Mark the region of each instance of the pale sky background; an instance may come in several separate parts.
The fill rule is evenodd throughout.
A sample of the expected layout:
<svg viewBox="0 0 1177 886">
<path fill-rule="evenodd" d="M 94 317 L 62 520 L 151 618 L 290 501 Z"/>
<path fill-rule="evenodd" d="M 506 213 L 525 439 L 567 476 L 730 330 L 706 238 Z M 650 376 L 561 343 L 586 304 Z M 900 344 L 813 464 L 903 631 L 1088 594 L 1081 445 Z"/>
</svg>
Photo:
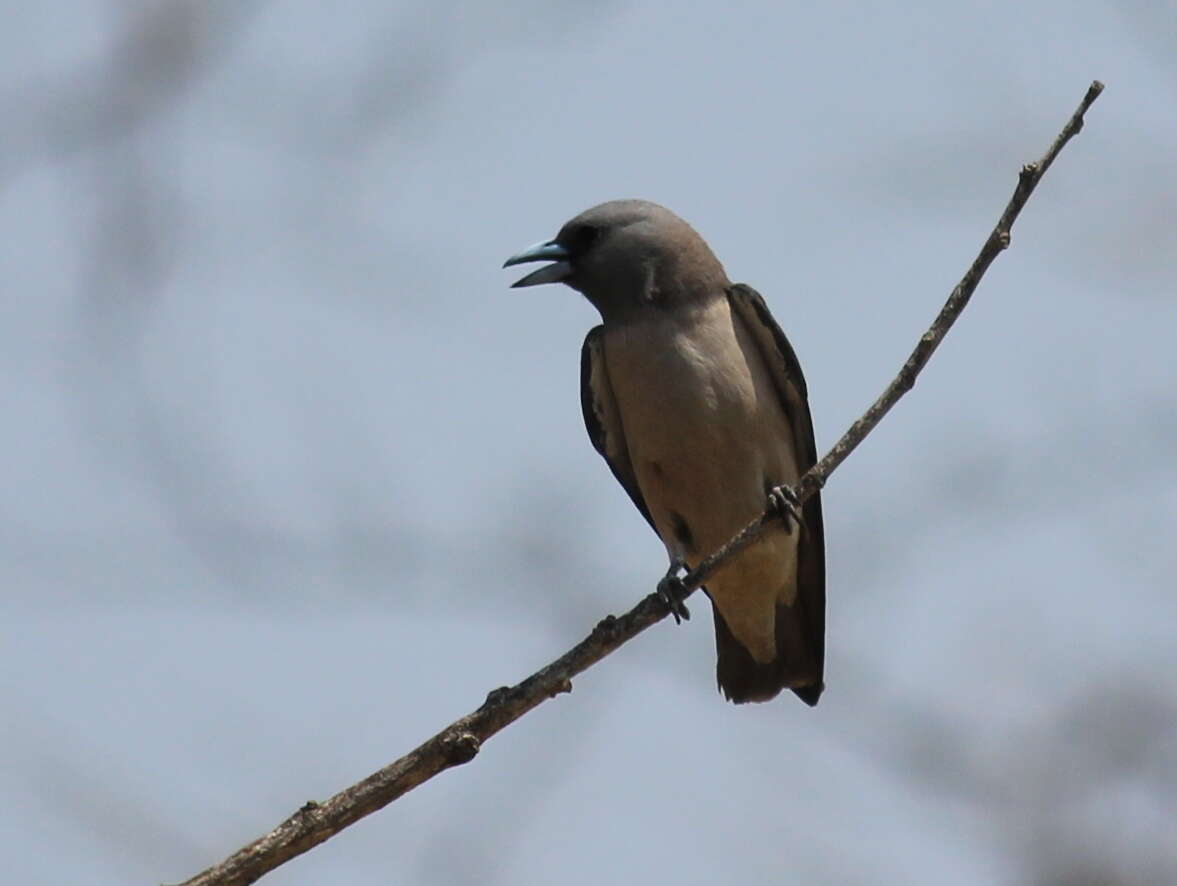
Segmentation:
<svg viewBox="0 0 1177 886">
<path fill-rule="evenodd" d="M 562 286 L 511 291 L 502 260 L 603 199 L 639 196 L 667 204 L 703 232 L 731 274 L 762 291 L 804 363 L 823 452 L 883 388 L 980 246 L 1026 162 L 1041 154 L 1095 77 L 1108 88 L 1027 207 L 1012 242 L 913 391 L 832 479 L 825 494 L 829 573 L 828 691 L 813 711 L 791 697 L 736 709 L 715 692 L 710 618 L 700 597 L 689 626 L 658 625 L 488 744 L 475 762 L 440 777 L 265 879 L 274 884 L 906 883 L 1149 884 L 1177 881 L 1177 162 L 1177 8 L 1148 2 L 849 4 L 242 2 L 9 3 L 0 35 L 0 403 L 0 757 L 0 850 L 7 882 L 114 884 L 182 881 L 272 827 L 295 809 L 363 777 L 571 646 L 605 613 L 622 611 L 652 589 L 664 566 L 662 548 L 586 441 L 578 399 L 579 347 L 596 314 Z"/>
</svg>

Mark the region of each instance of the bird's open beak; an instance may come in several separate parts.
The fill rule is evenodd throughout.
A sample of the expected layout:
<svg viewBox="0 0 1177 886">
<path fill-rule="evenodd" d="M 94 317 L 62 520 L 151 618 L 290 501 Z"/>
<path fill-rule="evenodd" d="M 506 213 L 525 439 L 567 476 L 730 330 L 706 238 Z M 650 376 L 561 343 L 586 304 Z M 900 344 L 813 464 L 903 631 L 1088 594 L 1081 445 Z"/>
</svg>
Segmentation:
<svg viewBox="0 0 1177 886">
<path fill-rule="evenodd" d="M 553 240 L 536 244 L 507 259 L 503 266 L 504 268 L 523 263 L 542 261 L 552 261 L 553 263 L 530 273 L 512 284 L 512 288 L 517 288 L 563 281 L 572 274 L 572 266 L 568 260 L 570 253 L 566 248 Z"/>
</svg>

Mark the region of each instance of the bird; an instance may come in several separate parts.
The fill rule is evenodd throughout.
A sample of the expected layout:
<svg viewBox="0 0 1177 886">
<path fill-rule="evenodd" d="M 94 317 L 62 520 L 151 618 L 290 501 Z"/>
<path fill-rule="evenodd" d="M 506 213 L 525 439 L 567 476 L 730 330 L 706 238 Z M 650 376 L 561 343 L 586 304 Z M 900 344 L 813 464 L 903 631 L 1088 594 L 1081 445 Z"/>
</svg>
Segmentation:
<svg viewBox="0 0 1177 886">
<path fill-rule="evenodd" d="M 589 330 L 581 351 L 581 398 L 584 421 L 592 444 L 666 548 L 670 566 L 657 589 L 677 619 L 686 615 L 681 575 L 773 504 L 787 517 L 714 572 L 703 589 L 712 603 L 717 654 L 716 681 L 724 697 L 734 703 L 769 701 L 787 688 L 812 707 L 824 690 L 825 598 L 824 530 L 820 497 L 814 493 L 799 507 L 789 488 L 818 460 L 806 384 L 795 352 L 759 293 L 746 284 L 733 284 L 708 244 L 688 223 L 663 206 L 644 200 L 626 199 L 603 203 L 574 216 L 555 235 L 508 258 L 503 267 L 532 262 L 549 262 L 513 283 L 512 289 L 559 282 L 581 293 L 600 314 L 601 324 Z"/>
</svg>

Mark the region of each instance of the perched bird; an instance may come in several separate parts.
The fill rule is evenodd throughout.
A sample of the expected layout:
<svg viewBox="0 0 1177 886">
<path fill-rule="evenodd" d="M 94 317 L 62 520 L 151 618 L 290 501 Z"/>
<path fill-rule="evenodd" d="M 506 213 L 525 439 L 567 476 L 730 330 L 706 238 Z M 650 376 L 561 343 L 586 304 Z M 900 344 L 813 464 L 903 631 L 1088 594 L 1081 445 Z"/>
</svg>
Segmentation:
<svg viewBox="0 0 1177 886">
<path fill-rule="evenodd" d="M 823 691 L 825 596 L 824 537 L 820 500 L 815 494 L 798 509 L 780 487 L 792 485 L 817 459 L 805 381 L 793 350 L 759 294 L 748 286 L 731 283 L 710 248 L 691 226 L 662 206 L 639 200 L 619 200 L 596 206 L 568 221 L 555 237 L 512 256 L 503 266 L 540 261 L 552 262 L 515 282 L 514 288 L 561 282 L 582 293 L 600 313 L 603 323 L 589 331 L 582 348 L 581 383 L 584 419 L 592 443 L 667 548 L 671 566 L 658 589 L 677 616 L 686 614 L 678 574 L 716 549 L 773 502 L 794 515 L 794 523 L 776 524 L 712 575 L 705 590 L 713 605 L 719 689 L 733 702 L 767 701 L 787 687 L 812 706 Z"/>
</svg>

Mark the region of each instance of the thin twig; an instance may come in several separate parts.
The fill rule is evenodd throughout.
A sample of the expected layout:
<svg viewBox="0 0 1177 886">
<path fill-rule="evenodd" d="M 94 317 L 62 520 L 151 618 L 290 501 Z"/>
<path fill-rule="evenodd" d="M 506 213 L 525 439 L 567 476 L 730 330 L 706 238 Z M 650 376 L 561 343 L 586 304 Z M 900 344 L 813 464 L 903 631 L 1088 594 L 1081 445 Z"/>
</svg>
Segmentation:
<svg viewBox="0 0 1177 886">
<path fill-rule="evenodd" d="M 793 489 L 798 503 L 802 503 L 822 488 L 831 474 L 874 428 L 902 396 L 914 386 L 915 380 L 968 303 L 980 280 L 994 259 L 1009 246 L 1011 227 L 1040 180 L 1067 142 L 1082 129 L 1085 113 L 1105 88 L 1100 81 L 1094 81 L 1078 107 L 1042 158 L 1023 167 L 1013 195 L 975 260 L 952 292 L 930 328 L 923 335 L 895 378 L 861 418 L 854 423 L 825 456 L 804 474 Z M 755 540 L 769 523 L 778 518 L 778 511 L 768 510 L 746 526 L 719 549 L 703 560 L 683 581 L 689 593 L 698 588 L 729 557 Z"/>
<path fill-rule="evenodd" d="M 379 809 L 445 769 L 471 761 L 485 741 L 547 699 L 571 690 L 571 679 L 669 614 L 664 602 L 653 593 L 620 618 L 607 615 L 585 639 L 555 661 L 516 685 L 491 691 L 482 707 L 454 722 L 408 754 L 320 804 L 311 801 L 269 833 L 180 886 L 235 886 L 252 883 L 284 862 L 320 844 L 359 819 Z M 1015 192 L 980 252 L 891 384 L 818 463 L 803 475 L 793 490 L 802 503 L 823 487 L 830 475 L 914 384 L 916 378 L 968 302 L 990 263 L 1010 244 L 1010 229 L 1036 186 L 1067 142 L 1081 130 L 1085 113 L 1104 87 L 1098 80 L 1091 85 L 1080 105 L 1041 160 L 1023 166 Z M 753 521 L 682 579 L 689 592 L 699 587 L 726 560 L 755 539 L 778 514 L 771 509 Z"/>
</svg>

